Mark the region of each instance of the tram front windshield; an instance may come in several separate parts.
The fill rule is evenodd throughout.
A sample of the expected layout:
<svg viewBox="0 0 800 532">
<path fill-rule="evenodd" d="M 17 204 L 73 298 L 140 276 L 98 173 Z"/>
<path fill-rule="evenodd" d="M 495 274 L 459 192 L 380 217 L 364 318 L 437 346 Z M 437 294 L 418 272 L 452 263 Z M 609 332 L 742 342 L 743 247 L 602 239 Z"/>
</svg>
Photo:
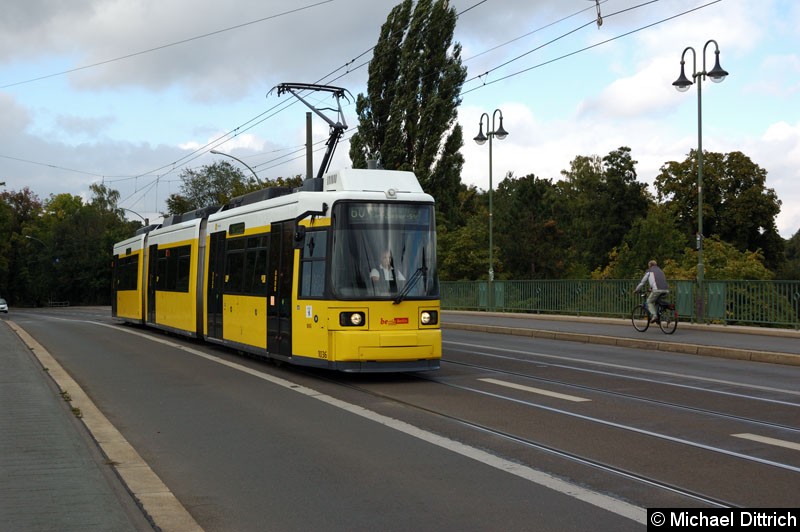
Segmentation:
<svg viewBox="0 0 800 532">
<path fill-rule="evenodd" d="M 333 236 L 331 272 L 332 289 L 335 296 L 344 299 L 430 299 L 439 297 L 439 288 L 436 268 L 436 243 L 433 205 L 425 204 L 342 202 L 335 204 L 333 211 Z"/>
</svg>

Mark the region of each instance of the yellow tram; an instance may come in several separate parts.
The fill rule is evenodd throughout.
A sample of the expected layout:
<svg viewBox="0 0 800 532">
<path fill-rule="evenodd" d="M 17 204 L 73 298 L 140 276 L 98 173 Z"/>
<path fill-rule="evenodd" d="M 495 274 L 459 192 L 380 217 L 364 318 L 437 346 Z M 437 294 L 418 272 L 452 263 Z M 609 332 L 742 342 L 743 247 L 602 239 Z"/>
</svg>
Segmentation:
<svg viewBox="0 0 800 532">
<path fill-rule="evenodd" d="M 439 369 L 441 354 L 440 305 L 436 260 L 436 240 L 433 197 L 424 193 L 413 172 L 346 169 L 309 179 L 299 189 L 268 188 L 234 199 L 228 204 L 170 217 L 160 225 L 143 228 L 134 237 L 115 244 L 112 315 L 127 322 L 138 323 L 197 338 L 288 363 L 352 372 L 417 371 Z"/>
</svg>

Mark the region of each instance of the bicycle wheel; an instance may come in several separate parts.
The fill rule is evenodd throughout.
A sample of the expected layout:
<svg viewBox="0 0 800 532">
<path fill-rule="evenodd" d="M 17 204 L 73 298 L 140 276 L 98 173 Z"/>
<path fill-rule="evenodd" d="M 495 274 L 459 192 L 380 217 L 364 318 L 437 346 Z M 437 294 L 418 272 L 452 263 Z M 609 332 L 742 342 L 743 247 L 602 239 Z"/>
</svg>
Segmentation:
<svg viewBox="0 0 800 532">
<path fill-rule="evenodd" d="M 637 305 L 633 310 L 631 319 L 633 326 L 636 330 L 640 332 L 644 332 L 648 329 L 649 325 L 649 313 L 644 305 Z"/>
<path fill-rule="evenodd" d="M 677 328 L 678 320 L 678 315 L 677 311 L 669 308 L 664 308 L 660 315 L 659 326 L 662 332 L 666 334 L 673 334 Z"/>
</svg>

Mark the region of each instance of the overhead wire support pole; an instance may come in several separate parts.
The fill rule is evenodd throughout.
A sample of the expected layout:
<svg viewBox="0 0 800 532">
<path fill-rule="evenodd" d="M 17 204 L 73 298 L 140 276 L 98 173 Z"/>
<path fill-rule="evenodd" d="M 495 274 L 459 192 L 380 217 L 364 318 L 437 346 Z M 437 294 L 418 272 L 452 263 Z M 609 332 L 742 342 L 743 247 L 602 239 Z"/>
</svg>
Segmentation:
<svg viewBox="0 0 800 532">
<path fill-rule="evenodd" d="M 327 142 L 327 148 L 316 177 L 321 179 L 331 164 L 332 157 L 339 140 L 347 128 L 341 103 L 342 98 L 348 101 L 353 97 L 346 89 L 339 87 L 323 85 L 300 83 L 282 83 L 273 88 L 271 91 L 277 89 L 278 96 L 288 92 L 294 96 L 325 121 L 330 127 L 330 136 Z M 297 91 L 307 91 L 323 91 L 332 93 L 337 102 L 337 108 L 317 108 L 303 98 Z M 337 111 L 337 120 L 335 121 L 324 114 L 323 110 Z"/>
</svg>

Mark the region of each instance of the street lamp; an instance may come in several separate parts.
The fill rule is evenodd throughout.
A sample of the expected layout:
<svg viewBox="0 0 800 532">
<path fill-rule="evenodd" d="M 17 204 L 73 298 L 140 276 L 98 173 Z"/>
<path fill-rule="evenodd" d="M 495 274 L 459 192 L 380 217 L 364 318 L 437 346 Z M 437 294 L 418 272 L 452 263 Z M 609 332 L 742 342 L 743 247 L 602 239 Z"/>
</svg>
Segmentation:
<svg viewBox="0 0 800 532">
<path fill-rule="evenodd" d="M 137 212 L 130 209 L 120 207 L 116 207 L 117 209 L 128 212 L 134 214 L 143 220 L 145 226 L 149 226 L 149 218 L 147 218 L 143 216 Z"/>
<path fill-rule="evenodd" d="M 498 140 L 502 140 L 506 138 L 508 134 L 503 127 L 503 117 L 500 109 L 495 109 L 492 115 L 491 122 L 491 132 L 489 129 L 489 115 L 485 112 L 481 115 L 479 123 L 479 133 L 474 139 L 478 145 L 483 145 L 488 137 L 489 145 L 489 259 L 488 282 L 489 293 L 488 296 L 488 308 L 493 311 L 494 303 L 493 282 L 494 278 L 493 259 L 493 203 L 492 195 L 493 191 L 492 180 L 492 138 L 496 136 Z M 487 132 L 485 136 L 483 132 L 483 128 L 484 116 L 486 118 Z M 499 128 L 495 128 L 495 118 L 499 114 Z"/>
<path fill-rule="evenodd" d="M 232 155 L 212 149 L 209 153 L 225 156 L 234 159 L 249 169 L 255 178 L 257 183 L 261 186 L 263 186 L 263 184 L 259 178 L 254 170 L 242 160 Z"/>
<path fill-rule="evenodd" d="M 697 186 L 698 194 L 698 227 L 696 244 L 698 253 L 697 280 L 698 288 L 697 305 L 698 319 L 703 322 L 704 317 L 704 302 L 703 229 L 703 201 L 702 197 L 703 187 L 702 110 L 702 82 L 707 76 L 714 82 L 718 83 L 724 80 L 728 73 L 720 67 L 719 58 L 720 51 L 717 42 L 712 39 L 706 42 L 703 48 L 703 68 L 701 72 L 697 72 L 697 61 L 695 49 L 690 46 L 684 49 L 681 58 L 681 70 L 679 78 L 671 84 L 680 92 L 686 92 L 693 83 L 686 76 L 684 70 L 686 52 L 691 50 L 693 59 L 692 79 L 696 80 L 698 100 L 698 148 L 697 152 L 698 166 Z M 713 42 L 715 49 L 715 65 L 711 71 L 706 71 L 706 53 L 708 46 Z"/>
</svg>

